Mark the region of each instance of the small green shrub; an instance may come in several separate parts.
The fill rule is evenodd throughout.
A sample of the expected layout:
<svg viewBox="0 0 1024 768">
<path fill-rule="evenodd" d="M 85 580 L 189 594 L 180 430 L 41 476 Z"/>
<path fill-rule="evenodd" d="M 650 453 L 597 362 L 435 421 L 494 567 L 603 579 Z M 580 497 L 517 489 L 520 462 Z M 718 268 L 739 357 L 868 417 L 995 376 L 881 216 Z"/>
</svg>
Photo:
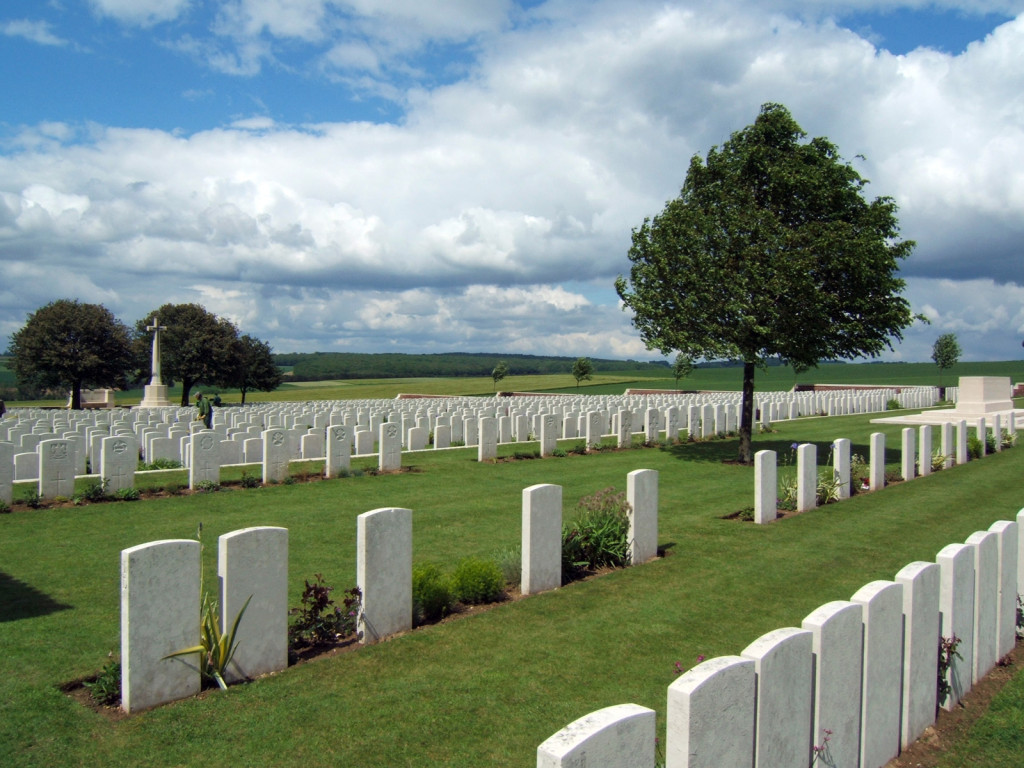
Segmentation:
<svg viewBox="0 0 1024 768">
<path fill-rule="evenodd" d="M 8 505 L 6 501 L 0 499 L 0 514 L 6 514 L 12 512 L 10 505 Z"/>
<path fill-rule="evenodd" d="M 468 558 L 460 563 L 450 578 L 452 593 L 457 601 L 468 604 L 479 604 L 499 601 L 504 595 L 505 579 L 500 569 L 494 561 L 475 558 Z"/>
<path fill-rule="evenodd" d="M 182 485 L 178 483 L 169 483 L 163 486 L 163 490 L 169 495 L 176 495 L 180 494 L 183 489 Z"/>
<path fill-rule="evenodd" d="M 123 487 L 114 492 L 113 497 L 119 501 L 135 501 L 141 499 L 141 494 L 138 488 L 132 487 Z"/>
<path fill-rule="evenodd" d="M 221 487 L 219 483 L 209 480 L 204 480 L 195 484 L 195 491 L 202 493 L 211 493 L 219 491 Z"/>
<path fill-rule="evenodd" d="M 552 452 L 552 456 L 560 458 L 565 458 L 568 454 L 564 449 L 560 448 L 555 448 Z"/>
<path fill-rule="evenodd" d="M 941 449 L 935 449 L 932 454 L 931 461 L 931 468 L 932 472 L 937 472 L 944 469 L 946 461 L 949 457 L 941 452 Z"/>
<path fill-rule="evenodd" d="M 894 398 L 888 400 L 886 406 L 886 410 L 899 410 L 903 408 L 903 407 L 899 400 Z"/>
<path fill-rule="evenodd" d="M 580 578 L 588 572 L 601 567 L 621 567 L 628 564 L 628 516 L 629 506 L 624 493 L 618 493 L 611 487 L 580 499 L 577 505 L 577 518 L 572 524 L 563 527 L 562 540 L 562 559 L 563 583 Z"/>
<path fill-rule="evenodd" d="M 83 686 L 88 690 L 93 701 L 98 705 L 111 706 L 119 704 L 121 699 L 121 662 L 111 661 L 103 669 L 99 675 L 93 680 L 83 682 Z"/>
<path fill-rule="evenodd" d="M 27 489 L 22 499 L 27 506 L 33 509 L 39 509 L 42 505 L 42 499 L 37 488 L 33 487 Z"/>
<path fill-rule="evenodd" d="M 839 501 L 842 484 L 833 470 L 825 470 L 819 476 L 817 484 L 816 493 L 817 504 L 820 506 Z"/>
<path fill-rule="evenodd" d="M 516 544 L 497 551 L 493 557 L 498 566 L 501 571 L 506 584 L 511 587 L 518 587 L 521 583 L 522 552 L 520 544 Z"/>
<path fill-rule="evenodd" d="M 300 599 L 301 605 L 289 612 L 297 619 L 289 627 L 288 632 L 289 644 L 292 649 L 335 642 L 355 633 L 361 608 L 361 593 L 358 587 L 354 587 L 344 593 L 343 607 L 338 607 L 330 596 L 333 588 L 324 581 L 322 574 L 316 574 L 312 583 L 307 579 Z"/>
<path fill-rule="evenodd" d="M 291 475 L 288 475 L 282 479 L 281 484 L 286 485 L 294 485 L 297 481 L 295 477 Z"/>
<path fill-rule="evenodd" d="M 247 471 L 243 471 L 240 481 L 240 485 L 244 488 L 249 489 L 261 487 L 261 479 L 259 476 L 251 474 Z"/>
<path fill-rule="evenodd" d="M 427 563 L 413 567 L 412 576 L 413 614 L 414 626 L 438 621 L 450 613 L 454 599 L 448 580 L 436 564 Z"/>
<path fill-rule="evenodd" d="M 107 497 L 107 491 L 108 481 L 99 480 L 95 480 L 87 483 L 81 493 L 82 498 L 87 501 L 95 503 L 104 501 Z"/>
<path fill-rule="evenodd" d="M 982 458 L 982 441 L 975 435 L 972 434 L 968 436 L 967 443 L 968 455 L 971 460 Z"/>
</svg>

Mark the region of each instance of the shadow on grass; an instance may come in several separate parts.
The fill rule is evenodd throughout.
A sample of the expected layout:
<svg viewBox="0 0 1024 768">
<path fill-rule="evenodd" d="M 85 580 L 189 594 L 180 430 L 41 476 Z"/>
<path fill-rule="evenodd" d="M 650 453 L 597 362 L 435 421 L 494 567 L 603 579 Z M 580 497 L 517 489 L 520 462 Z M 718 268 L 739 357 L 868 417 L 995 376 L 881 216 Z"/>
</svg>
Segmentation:
<svg viewBox="0 0 1024 768">
<path fill-rule="evenodd" d="M 661 448 L 675 458 L 684 461 L 718 463 L 737 463 L 739 455 L 739 437 L 687 442 Z M 776 460 L 779 465 L 796 464 L 796 453 L 793 440 L 785 439 L 758 439 L 753 442 L 752 451 L 770 450 L 776 452 Z M 831 442 L 815 442 L 818 447 L 817 463 L 822 467 L 831 462 Z M 870 446 L 866 444 L 851 444 L 851 455 L 858 455 L 867 460 L 870 455 Z M 899 449 L 886 448 L 885 463 L 900 462 L 901 456 Z"/>
<path fill-rule="evenodd" d="M 0 622 L 12 621 L 48 615 L 55 612 L 72 608 L 73 606 L 60 603 L 54 600 L 44 593 L 21 581 L 12 577 L 6 573 L 0 572 Z"/>
</svg>

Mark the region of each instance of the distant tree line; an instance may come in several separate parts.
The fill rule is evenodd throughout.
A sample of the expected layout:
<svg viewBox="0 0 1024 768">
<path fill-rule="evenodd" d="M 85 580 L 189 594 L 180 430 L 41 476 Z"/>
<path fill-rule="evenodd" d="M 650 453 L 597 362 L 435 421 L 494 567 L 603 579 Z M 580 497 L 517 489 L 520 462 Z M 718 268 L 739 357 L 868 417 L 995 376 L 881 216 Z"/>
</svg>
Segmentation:
<svg viewBox="0 0 1024 768">
<path fill-rule="evenodd" d="M 152 375 L 152 333 L 148 328 L 155 318 L 165 330 L 161 332 L 161 377 L 164 385 L 182 384 L 181 405 L 188 405 L 191 388 L 201 385 L 241 391 L 243 402 L 248 391 L 271 391 L 280 385 L 282 378 L 266 343 L 243 333 L 229 320 L 219 317 L 197 304 L 166 304 L 143 317 L 131 329 L 103 306 L 62 299 L 47 305 L 28 315 L 25 325 L 11 336 L 8 366 L 15 375 L 20 399 L 71 395 L 71 408 L 81 408 L 81 390 L 91 388 L 124 388 L 148 382 Z"/>
<path fill-rule="evenodd" d="M 480 353 L 402 354 L 398 353 L 317 353 L 274 354 L 273 359 L 278 366 L 291 367 L 290 379 L 296 381 L 318 381 L 322 380 L 427 377 L 493 377 L 497 369 L 502 375 L 495 380 L 495 384 L 508 375 L 523 375 L 568 374 L 578 358 Z M 592 362 L 595 369 L 603 373 L 649 371 L 653 374 L 664 374 L 669 367 L 668 361 L 643 362 L 632 360 L 607 360 L 594 358 Z"/>
</svg>

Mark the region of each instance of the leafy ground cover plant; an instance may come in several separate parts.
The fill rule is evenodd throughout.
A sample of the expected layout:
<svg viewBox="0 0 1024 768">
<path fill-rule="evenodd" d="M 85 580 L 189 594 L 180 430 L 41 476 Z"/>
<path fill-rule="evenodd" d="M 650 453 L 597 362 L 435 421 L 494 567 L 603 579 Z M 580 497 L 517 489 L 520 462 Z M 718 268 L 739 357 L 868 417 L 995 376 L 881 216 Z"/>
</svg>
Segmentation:
<svg viewBox="0 0 1024 768">
<path fill-rule="evenodd" d="M 102 672 L 95 679 L 84 681 L 83 686 L 88 690 L 91 697 L 95 703 L 105 706 L 112 706 L 120 704 L 121 694 L 121 664 L 117 661 L 110 661 L 103 668 Z"/>
<path fill-rule="evenodd" d="M 621 567 L 628 564 L 628 516 L 629 506 L 624 493 L 617 492 L 613 486 L 581 498 L 577 505 L 577 518 L 570 524 L 563 527 L 562 540 L 562 570 L 564 583 L 580 578 L 590 572 L 603 567 Z"/>
<path fill-rule="evenodd" d="M 505 580 L 501 570 L 494 561 L 471 557 L 461 561 L 453 573 L 450 580 L 452 593 L 457 601 L 467 604 L 478 604 L 494 602 L 502 599 L 504 595 Z"/>
<path fill-rule="evenodd" d="M 415 626 L 438 621 L 450 613 L 454 600 L 452 589 L 447 578 L 438 566 L 432 563 L 417 565 L 412 571 L 413 617 Z"/>
<path fill-rule="evenodd" d="M 336 642 L 355 633 L 361 606 L 361 593 L 358 587 L 354 587 L 344 593 L 343 607 L 336 605 L 331 597 L 332 587 L 325 582 L 322 574 L 317 573 L 311 583 L 307 578 L 300 600 L 301 606 L 290 611 L 297 618 L 289 627 L 288 633 L 290 649 L 296 649 Z"/>
</svg>

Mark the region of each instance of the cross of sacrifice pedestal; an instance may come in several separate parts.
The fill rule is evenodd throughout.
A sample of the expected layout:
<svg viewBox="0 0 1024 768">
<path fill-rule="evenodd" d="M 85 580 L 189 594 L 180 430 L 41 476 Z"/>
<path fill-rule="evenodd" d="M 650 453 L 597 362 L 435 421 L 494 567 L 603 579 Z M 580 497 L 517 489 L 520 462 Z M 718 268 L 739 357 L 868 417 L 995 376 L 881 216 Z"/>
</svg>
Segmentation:
<svg viewBox="0 0 1024 768">
<path fill-rule="evenodd" d="M 159 335 L 160 331 L 166 330 L 166 327 L 159 325 L 158 318 L 154 315 L 153 324 L 146 327 L 146 331 L 150 331 L 154 333 L 152 349 L 152 370 L 151 385 L 162 385 L 160 361 L 160 354 Z"/>
</svg>

